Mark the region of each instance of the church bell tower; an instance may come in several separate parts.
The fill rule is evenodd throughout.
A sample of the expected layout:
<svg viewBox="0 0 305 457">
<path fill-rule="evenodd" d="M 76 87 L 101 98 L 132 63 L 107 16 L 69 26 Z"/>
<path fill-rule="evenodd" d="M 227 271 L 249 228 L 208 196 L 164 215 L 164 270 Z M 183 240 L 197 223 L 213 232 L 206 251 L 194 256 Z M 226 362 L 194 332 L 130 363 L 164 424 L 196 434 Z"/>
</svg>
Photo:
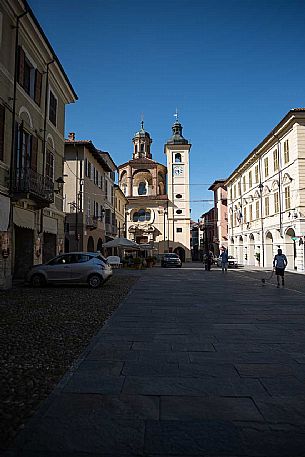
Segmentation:
<svg viewBox="0 0 305 457">
<path fill-rule="evenodd" d="M 191 144 L 183 137 L 182 132 L 183 128 L 178 119 L 178 113 L 176 113 L 176 120 L 172 127 L 172 135 L 165 144 L 164 149 L 167 159 L 168 181 L 168 195 L 169 203 L 168 212 L 169 236 L 172 246 L 170 246 L 172 252 L 176 252 L 183 260 L 191 260 L 190 235 L 190 200 L 189 165 L 189 159 Z"/>
<path fill-rule="evenodd" d="M 134 147 L 133 155 L 133 159 L 146 158 L 151 159 L 152 157 L 150 150 L 150 145 L 151 147 L 152 140 L 149 134 L 149 133 L 144 130 L 144 121 L 141 122 L 141 127 L 140 131 L 136 133 L 132 141 L 133 141 Z"/>
</svg>

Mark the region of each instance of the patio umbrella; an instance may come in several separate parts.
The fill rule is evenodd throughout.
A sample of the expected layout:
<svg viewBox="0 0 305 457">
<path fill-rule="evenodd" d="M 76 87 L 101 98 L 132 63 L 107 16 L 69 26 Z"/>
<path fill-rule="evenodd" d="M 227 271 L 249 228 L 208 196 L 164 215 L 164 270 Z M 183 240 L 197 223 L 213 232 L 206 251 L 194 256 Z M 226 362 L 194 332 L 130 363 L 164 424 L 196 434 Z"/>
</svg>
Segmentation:
<svg viewBox="0 0 305 457">
<path fill-rule="evenodd" d="M 140 249 L 140 246 L 136 243 L 135 242 L 123 237 L 117 237 L 119 238 L 114 238 L 114 239 L 103 244 L 103 247 L 108 248 L 114 248 L 116 247 L 124 249 L 136 250 Z"/>
</svg>

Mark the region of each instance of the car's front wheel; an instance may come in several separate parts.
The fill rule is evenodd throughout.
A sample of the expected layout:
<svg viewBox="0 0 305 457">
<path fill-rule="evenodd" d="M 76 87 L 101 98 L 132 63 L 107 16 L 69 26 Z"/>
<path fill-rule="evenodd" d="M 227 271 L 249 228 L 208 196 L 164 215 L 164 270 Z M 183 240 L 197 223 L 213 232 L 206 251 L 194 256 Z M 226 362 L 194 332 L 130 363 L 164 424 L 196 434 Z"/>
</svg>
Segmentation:
<svg viewBox="0 0 305 457">
<path fill-rule="evenodd" d="M 31 279 L 31 285 L 34 287 L 41 287 L 45 286 L 46 282 L 46 281 L 43 275 L 41 274 L 34 274 Z"/>
<path fill-rule="evenodd" d="M 97 288 L 100 287 L 103 281 L 101 277 L 97 274 L 91 274 L 88 279 L 88 283 L 89 287 L 93 288 Z"/>
</svg>

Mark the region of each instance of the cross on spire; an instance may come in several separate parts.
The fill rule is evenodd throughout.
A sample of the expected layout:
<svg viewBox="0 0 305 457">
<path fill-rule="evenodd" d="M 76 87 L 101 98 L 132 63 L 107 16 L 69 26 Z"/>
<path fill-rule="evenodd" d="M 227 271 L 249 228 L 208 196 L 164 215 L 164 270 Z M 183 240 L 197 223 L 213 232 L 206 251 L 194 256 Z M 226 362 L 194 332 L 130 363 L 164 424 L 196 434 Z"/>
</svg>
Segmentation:
<svg viewBox="0 0 305 457">
<path fill-rule="evenodd" d="M 176 122 L 178 122 L 178 116 L 179 118 L 178 113 L 178 108 L 176 108 L 176 113 L 175 111 L 174 117 L 176 118 Z"/>
<path fill-rule="evenodd" d="M 141 129 L 144 130 L 144 114 L 142 111 L 141 116 Z"/>
</svg>

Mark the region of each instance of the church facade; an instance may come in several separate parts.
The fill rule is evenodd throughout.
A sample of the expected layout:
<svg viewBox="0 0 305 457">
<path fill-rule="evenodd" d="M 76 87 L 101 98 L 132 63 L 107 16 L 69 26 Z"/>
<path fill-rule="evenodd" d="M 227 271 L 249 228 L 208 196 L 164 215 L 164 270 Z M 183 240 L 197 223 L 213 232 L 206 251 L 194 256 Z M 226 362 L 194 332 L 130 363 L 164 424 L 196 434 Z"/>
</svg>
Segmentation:
<svg viewBox="0 0 305 457">
<path fill-rule="evenodd" d="M 119 175 L 119 186 L 128 200 L 125 216 L 125 229 L 126 237 L 140 244 L 152 255 L 173 252 L 177 253 L 183 261 L 191 260 L 190 239 L 190 203 L 189 180 L 189 156 L 191 145 L 182 135 L 182 127 L 177 119 L 172 128 L 172 135 L 163 148 L 166 156 L 167 166 L 152 160 L 151 148 L 152 140 L 149 133 L 144 130 L 144 125 L 142 121 L 140 131 L 136 133 L 133 139 L 133 154 L 132 159 L 118 167 Z"/>
</svg>

